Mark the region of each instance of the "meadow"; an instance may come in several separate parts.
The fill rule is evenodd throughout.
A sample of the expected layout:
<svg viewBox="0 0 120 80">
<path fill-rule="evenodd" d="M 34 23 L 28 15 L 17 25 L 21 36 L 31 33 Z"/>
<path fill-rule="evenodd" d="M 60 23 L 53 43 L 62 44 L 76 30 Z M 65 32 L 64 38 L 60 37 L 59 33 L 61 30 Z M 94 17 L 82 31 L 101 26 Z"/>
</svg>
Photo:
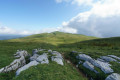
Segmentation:
<svg viewBox="0 0 120 80">
<path fill-rule="evenodd" d="M 77 34 L 64 33 L 60 32 L 54 32 L 52 33 L 47 33 L 34 35 L 22 38 L 7 40 L 1 40 L 0 43 L 0 68 L 5 67 L 5 66 L 10 64 L 14 59 L 14 58 L 13 54 L 17 51 L 15 50 L 23 49 L 21 50 L 26 50 L 31 54 L 33 49 L 39 48 L 55 50 L 58 51 L 64 55 L 65 59 L 64 64 L 66 65 L 62 66 L 61 66 L 55 63 L 50 63 L 49 65 L 43 64 L 45 65 L 40 65 L 32 67 L 29 69 L 24 71 L 17 77 L 15 77 L 15 71 L 10 72 L 8 73 L 4 73 L 0 74 L 0 80 L 39 80 L 37 79 L 44 80 L 84 80 L 88 80 L 87 78 L 80 73 L 81 71 L 85 75 L 87 74 L 88 77 L 99 78 L 99 80 L 104 80 L 104 78 L 108 75 L 106 75 L 98 69 L 100 71 L 100 75 L 97 75 L 85 68 L 83 68 L 82 64 L 79 68 L 80 72 L 72 65 L 67 63 L 66 60 L 66 59 L 70 60 L 75 66 L 77 63 L 77 59 L 75 58 L 77 54 L 71 54 L 72 51 L 82 52 L 92 57 L 93 58 L 99 58 L 97 57 L 113 54 L 120 57 L 120 39 L 119 37 L 113 38 L 98 38 L 90 36 L 81 35 Z M 115 70 L 115 72 L 120 73 L 120 64 L 112 62 L 110 63 L 115 65 L 111 67 Z M 103 78 L 100 78 L 101 77 Z"/>
</svg>

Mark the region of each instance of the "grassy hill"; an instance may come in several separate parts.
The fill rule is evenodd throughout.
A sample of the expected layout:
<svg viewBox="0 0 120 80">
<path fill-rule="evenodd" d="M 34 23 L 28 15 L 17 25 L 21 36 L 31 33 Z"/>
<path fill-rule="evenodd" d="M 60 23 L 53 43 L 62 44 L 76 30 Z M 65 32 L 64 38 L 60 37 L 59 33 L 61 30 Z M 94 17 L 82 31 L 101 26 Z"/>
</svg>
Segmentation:
<svg viewBox="0 0 120 80">
<path fill-rule="evenodd" d="M 95 37 L 87 36 L 78 34 L 74 34 L 58 32 L 54 32 L 52 33 L 46 33 L 33 35 L 26 37 L 17 39 L 5 40 L 0 41 L 0 68 L 1 68 L 7 65 L 14 60 L 13 55 L 16 51 L 16 50 L 21 49 L 27 50 L 30 53 L 32 53 L 32 49 L 39 48 L 50 49 L 58 51 L 64 55 L 66 59 L 70 59 L 74 64 L 75 59 L 74 58 L 74 53 L 72 57 L 69 53 L 72 51 L 75 51 L 82 52 L 94 58 L 99 58 L 97 57 L 113 54 L 120 57 L 120 37 L 110 38 L 105 38 L 99 39 Z M 35 80 L 33 79 L 39 80 L 37 79 L 46 80 L 84 80 L 88 80 L 77 71 L 73 66 L 65 62 L 65 66 L 59 66 L 58 64 L 52 63 L 49 65 L 39 65 L 35 67 L 31 67 L 31 68 L 21 73 L 21 75 L 17 77 L 15 77 L 15 73 L 14 71 L 6 74 L 0 74 L 0 80 L 13 80 L 11 79 L 18 80 Z M 116 71 L 114 72 L 120 73 L 120 67 L 119 69 L 120 64 L 115 63 L 111 63 L 115 65 L 111 67 Z M 59 74 L 60 76 L 56 75 Z M 29 76 L 30 78 L 30 79 L 28 78 Z M 54 64 L 54 69 L 53 67 Z M 88 71 L 89 73 L 89 70 Z"/>
<path fill-rule="evenodd" d="M 73 34 L 58 32 L 54 32 L 52 33 L 48 33 L 38 34 L 22 38 L 17 39 L 5 40 L 0 41 L 0 68 L 5 67 L 5 66 L 10 64 L 14 59 L 13 54 L 17 51 L 15 50 L 21 49 L 26 50 L 30 53 L 32 53 L 32 50 L 38 48 L 49 49 L 56 50 L 62 53 L 64 53 L 65 49 L 59 48 L 59 45 L 64 44 L 68 44 L 77 42 L 87 40 L 96 39 L 96 37 L 90 37 L 83 35 Z M 49 65 L 38 65 L 36 70 L 35 67 L 31 67 L 31 68 L 27 70 L 22 73 L 21 74 L 17 79 L 15 76 L 15 71 L 9 73 L 1 74 L 0 75 L 0 80 L 12 80 L 14 77 L 14 80 L 30 80 L 28 77 L 31 77 L 31 80 L 37 79 L 36 80 L 42 79 L 40 80 L 62 80 L 79 80 L 79 79 L 83 80 L 87 80 L 87 78 L 83 77 L 73 66 L 65 62 L 65 66 L 61 66 L 57 64 L 53 63 L 52 63 Z M 52 67 L 54 64 L 54 68 Z M 42 69 L 44 70 L 41 70 Z"/>
<path fill-rule="evenodd" d="M 91 37 L 83 35 L 77 34 L 71 34 L 69 33 L 57 32 L 58 31 L 50 33 L 45 33 L 33 35 L 26 37 L 17 39 L 7 40 L 10 42 L 38 42 L 52 44 L 54 45 L 63 44 L 65 43 L 68 44 L 76 42 L 78 42 L 86 40 L 96 39 L 96 37 Z"/>
</svg>

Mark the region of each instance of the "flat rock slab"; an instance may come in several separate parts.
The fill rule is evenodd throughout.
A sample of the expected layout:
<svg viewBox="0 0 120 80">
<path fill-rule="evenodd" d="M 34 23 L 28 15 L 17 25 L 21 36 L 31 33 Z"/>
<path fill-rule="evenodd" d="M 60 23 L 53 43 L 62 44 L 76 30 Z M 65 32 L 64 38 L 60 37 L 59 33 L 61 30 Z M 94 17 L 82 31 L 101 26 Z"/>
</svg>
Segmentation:
<svg viewBox="0 0 120 80">
<path fill-rule="evenodd" d="M 16 75 L 18 75 L 23 71 L 27 69 L 32 66 L 35 66 L 39 64 L 37 61 L 31 61 L 31 62 L 18 69 L 16 72 Z"/>
<path fill-rule="evenodd" d="M 112 74 L 108 76 L 105 80 L 120 80 L 120 74 L 114 73 L 112 73 Z"/>
<path fill-rule="evenodd" d="M 100 58 L 108 62 L 113 61 L 115 62 L 118 61 L 113 58 L 106 56 L 101 56 Z"/>
<path fill-rule="evenodd" d="M 47 53 L 45 53 L 41 55 L 35 60 L 38 62 L 42 64 L 46 63 L 47 65 L 49 62 L 48 58 Z"/>
</svg>

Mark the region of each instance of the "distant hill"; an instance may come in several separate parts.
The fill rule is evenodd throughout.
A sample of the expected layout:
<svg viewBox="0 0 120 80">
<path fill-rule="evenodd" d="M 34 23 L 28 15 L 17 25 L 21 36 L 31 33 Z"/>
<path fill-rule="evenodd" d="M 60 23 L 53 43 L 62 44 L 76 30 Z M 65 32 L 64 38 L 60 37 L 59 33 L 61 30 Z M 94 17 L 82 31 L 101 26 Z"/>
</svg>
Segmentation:
<svg viewBox="0 0 120 80">
<path fill-rule="evenodd" d="M 17 38 L 26 37 L 23 35 L 0 35 L 0 40 L 2 40 L 13 39 Z"/>
<path fill-rule="evenodd" d="M 77 42 L 78 42 L 86 40 L 97 39 L 96 37 L 82 35 L 80 34 L 74 34 L 61 32 L 55 31 L 57 32 L 47 33 L 37 34 L 29 36 L 22 38 L 9 40 L 9 41 L 16 42 L 36 42 L 47 43 L 55 45 L 67 43 L 66 44 Z"/>
</svg>

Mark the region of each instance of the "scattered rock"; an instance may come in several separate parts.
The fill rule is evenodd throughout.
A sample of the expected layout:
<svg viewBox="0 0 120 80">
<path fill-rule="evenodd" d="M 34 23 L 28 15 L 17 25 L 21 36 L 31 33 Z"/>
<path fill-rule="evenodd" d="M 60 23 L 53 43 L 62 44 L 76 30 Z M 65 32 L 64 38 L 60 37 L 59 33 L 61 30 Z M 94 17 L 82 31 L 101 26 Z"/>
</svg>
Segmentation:
<svg viewBox="0 0 120 80">
<path fill-rule="evenodd" d="M 107 74 L 107 73 L 111 73 L 114 72 L 113 69 L 112 70 L 110 66 L 112 66 L 108 63 L 103 62 L 98 60 L 95 60 L 91 63 L 95 66 L 101 68 L 102 71 Z"/>
<path fill-rule="evenodd" d="M 93 66 L 90 62 L 86 61 L 83 63 L 83 66 L 89 69 L 90 70 L 96 72 L 94 73 L 98 73 L 94 68 L 94 64 Z"/>
<path fill-rule="evenodd" d="M 101 56 L 100 58 L 108 62 L 115 61 L 115 62 L 118 61 L 110 57 L 105 56 Z"/>
<path fill-rule="evenodd" d="M 41 55 L 35 60 L 38 62 L 42 64 L 46 63 L 47 65 L 49 62 L 48 57 L 46 53 L 45 53 Z"/>
<path fill-rule="evenodd" d="M 32 61 L 36 60 L 39 56 L 36 52 L 31 58 L 30 56 L 30 61 Z"/>
<path fill-rule="evenodd" d="M 55 51 L 54 52 L 53 50 L 52 55 L 55 55 L 51 57 L 51 60 L 56 62 L 61 65 L 63 65 L 63 60 L 62 56 L 59 52 Z"/>
<path fill-rule="evenodd" d="M 108 76 L 105 80 L 120 80 L 120 74 L 114 73 L 112 73 L 112 74 Z"/>
<path fill-rule="evenodd" d="M 24 56 L 24 57 L 28 56 L 28 52 L 24 50 L 17 50 L 16 54 L 14 54 L 15 58 L 20 58 L 18 57 Z"/>
<path fill-rule="evenodd" d="M 91 58 L 91 57 L 85 54 L 79 54 L 78 56 L 76 56 L 77 59 L 85 60 L 85 62 L 83 63 L 85 68 L 85 64 L 87 66 L 87 68 L 89 68 L 90 70 L 93 70 L 93 68 L 92 65 L 95 66 L 99 68 L 105 73 L 107 74 L 107 73 L 111 73 L 114 72 L 113 69 L 111 69 L 111 67 L 110 67 L 111 65 L 108 62 L 105 61 L 106 59 L 107 61 L 117 61 L 114 59 L 113 58 L 107 57 L 106 56 L 101 56 L 102 59 L 99 58 L 96 60 Z M 94 70 L 94 72 L 98 73 Z M 86 61 L 88 61 L 87 63 Z M 103 60 L 103 59 L 105 59 Z M 108 59 L 108 60 L 107 59 Z M 81 62 L 80 63 L 81 63 Z M 92 65 L 91 65 L 92 64 Z"/>
<path fill-rule="evenodd" d="M 87 61 L 89 61 L 93 60 L 91 57 L 85 54 L 80 54 L 75 58 Z"/>
<path fill-rule="evenodd" d="M 109 55 L 107 56 L 112 57 L 116 59 L 120 60 L 120 57 L 118 57 L 114 55 Z"/>
<path fill-rule="evenodd" d="M 98 61 L 107 62 L 105 60 L 98 58 L 97 59 Z"/>
<path fill-rule="evenodd" d="M 25 57 L 28 56 L 28 52 L 24 50 L 17 50 L 16 54 L 14 54 L 15 58 L 19 58 L 20 59 L 15 59 L 11 64 L 1 69 L 0 68 L 0 73 L 10 72 L 10 71 L 18 69 L 20 67 L 24 66 L 26 64 Z"/>
<path fill-rule="evenodd" d="M 27 69 L 32 66 L 35 66 L 39 64 L 37 61 L 31 61 L 31 62 L 18 69 L 16 72 L 16 75 L 18 75 L 23 71 Z"/>
</svg>

